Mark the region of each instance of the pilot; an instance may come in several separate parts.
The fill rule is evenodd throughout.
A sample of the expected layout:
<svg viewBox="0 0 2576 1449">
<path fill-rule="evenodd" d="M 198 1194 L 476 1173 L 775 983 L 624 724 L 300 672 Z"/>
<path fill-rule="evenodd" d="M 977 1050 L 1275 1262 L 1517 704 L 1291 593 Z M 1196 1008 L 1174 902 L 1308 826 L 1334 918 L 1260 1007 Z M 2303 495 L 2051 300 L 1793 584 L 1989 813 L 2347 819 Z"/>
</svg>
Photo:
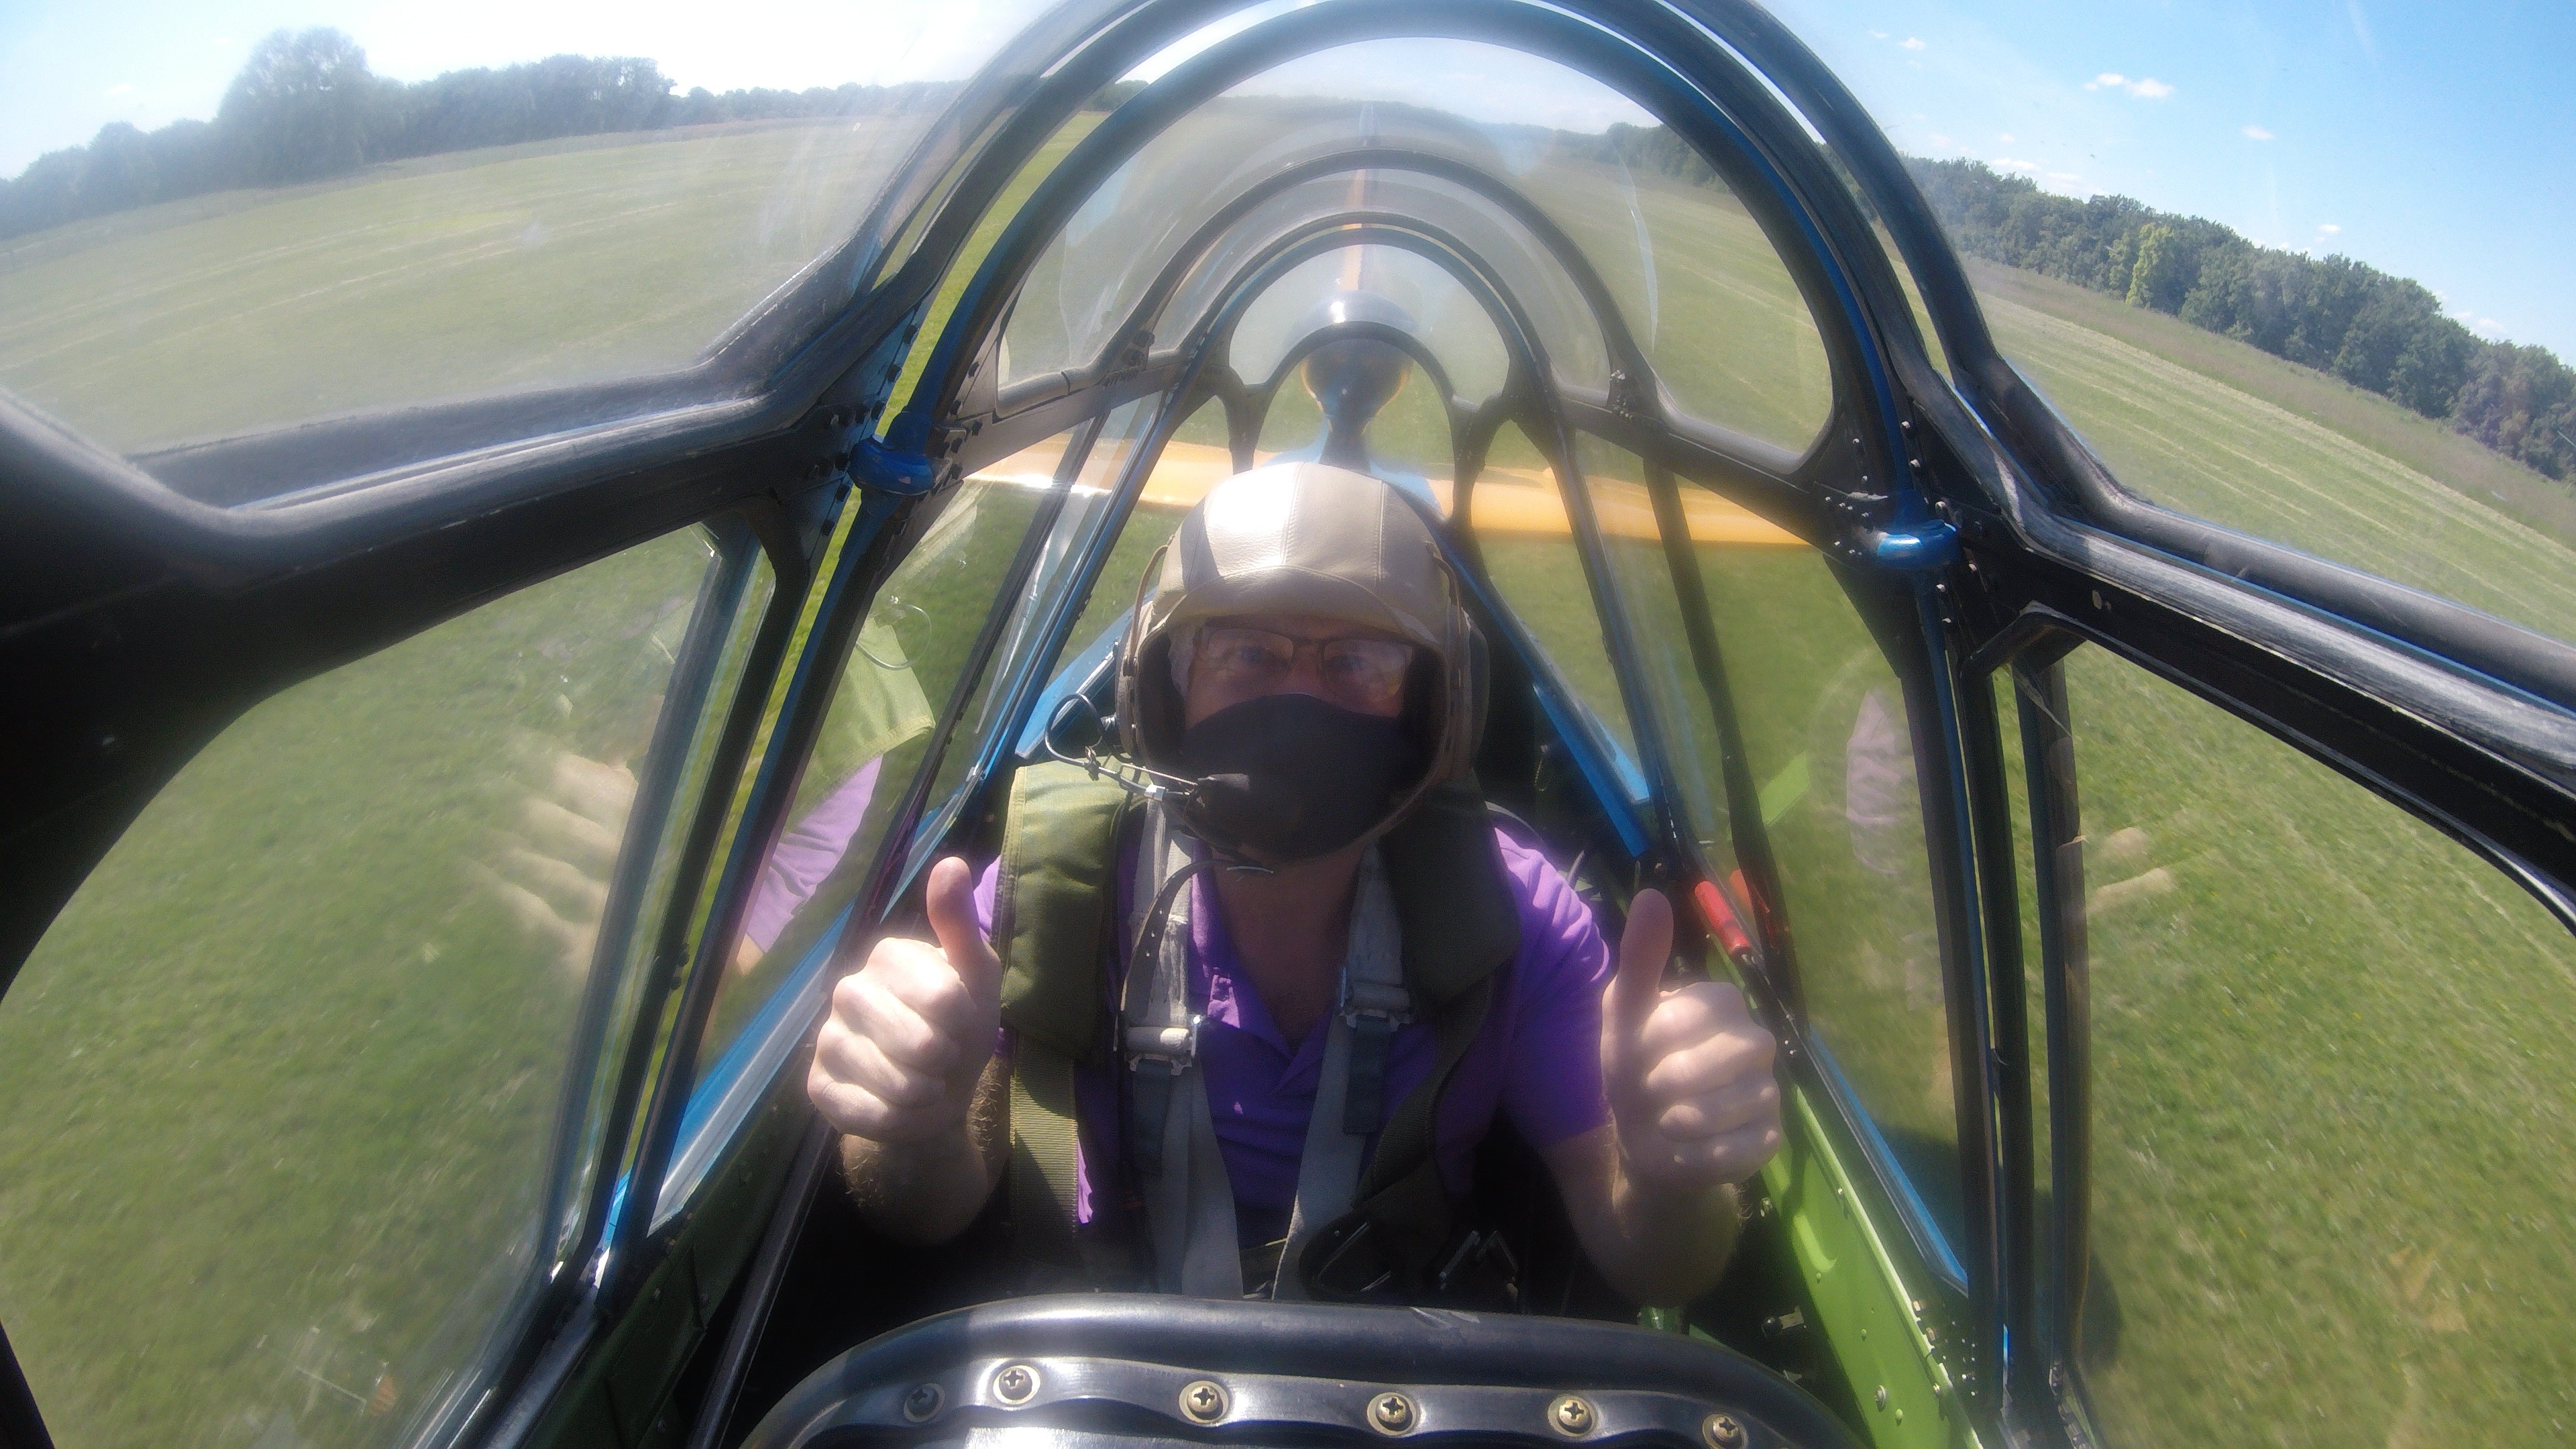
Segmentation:
<svg viewBox="0 0 2576 1449">
<path fill-rule="evenodd" d="M 835 989 L 809 1073 L 810 1098 L 840 1132 L 849 1186 L 866 1219 L 898 1240 L 929 1244 L 959 1235 L 1006 1183 L 1011 1233 L 1038 1261 L 1198 1296 L 1440 1301 L 1461 1273 L 1494 1275 L 1492 1241 L 1459 1226 L 1473 1152 L 1500 1114 L 1546 1163 L 1584 1250 L 1610 1285 L 1640 1304 L 1680 1304 L 1715 1284 L 1735 1239 L 1735 1185 L 1761 1168 L 1781 1139 L 1773 1043 L 1732 985 L 1701 981 L 1665 990 L 1672 909 L 1656 890 L 1635 895 L 1615 960 L 1588 908 L 1537 849 L 1486 812 L 1468 774 L 1482 718 L 1481 646 L 1428 524 L 1377 478 L 1310 461 L 1251 470 L 1213 488 L 1146 572 L 1159 582 L 1130 622 L 1118 665 L 1118 769 L 1032 764 L 1014 778 L 1000 857 L 979 874 L 961 857 L 938 861 L 926 883 L 931 942 L 888 937 Z"/>
</svg>

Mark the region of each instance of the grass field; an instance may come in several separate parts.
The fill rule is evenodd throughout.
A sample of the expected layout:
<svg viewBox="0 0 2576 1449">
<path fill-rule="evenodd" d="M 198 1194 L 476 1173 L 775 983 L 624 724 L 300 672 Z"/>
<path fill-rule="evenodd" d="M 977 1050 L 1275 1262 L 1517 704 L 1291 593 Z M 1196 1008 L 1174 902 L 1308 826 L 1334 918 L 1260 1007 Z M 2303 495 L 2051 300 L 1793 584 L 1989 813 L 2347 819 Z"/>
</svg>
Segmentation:
<svg viewBox="0 0 2576 1449">
<path fill-rule="evenodd" d="M 27 249 L 33 259 L 0 274 L 0 384 L 111 447 L 127 452 L 363 408 L 655 372 L 686 364 L 757 301 L 850 232 L 912 132 L 834 124 L 727 129 L 612 149 L 582 144 L 511 148 L 488 165 L 405 165 L 372 184 L 335 184 L 281 194 L 270 203 L 156 228 L 147 212 L 78 250 Z M 157 208 L 192 216 L 200 201 Z"/>
<path fill-rule="evenodd" d="M 2434 831 L 2242 723 L 2091 649 L 2066 665 L 2087 844 L 2094 1064 L 2094 1299 L 2087 1314 L 2086 1372 L 2111 1441 L 2540 1445 L 2566 1442 L 2576 1342 L 2564 1288 L 2576 1272 L 2576 1103 L 2565 1061 L 2576 1027 L 2576 961 L 2565 932 L 2535 901 Z"/>
<path fill-rule="evenodd" d="M 2113 1443 L 2246 1437 L 2279 1444 L 2558 1444 L 2575 1421 L 2576 1329 L 2561 1291 L 2576 1272 L 2576 1095 L 2566 1087 L 2565 1044 L 2576 1037 L 2576 952 L 2539 904 L 2435 832 L 2241 723 L 2097 651 L 2067 665 L 2087 842 L 2095 1065 L 2094 1294 L 2087 1313 L 2086 1378 Z M 2576 496 L 2425 419 L 2329 378 L 2166 318 L 2032 274 L 1978 266 L 1974 274 L 2000 346 L 2036 378 L 2129 487 L 2157 501 L 2441 593 L 2560 638 L 2576 637 Z"/>
<path fill-rule="evenodd" d="M 705 554 L 676 537 L 514 596 L 265 705 L 182 774 L 64 915 L 0 1006 L 0 1314 L 61 1443 L 375 1444 L 391 1436 L 537 1246 L 527 1214 L 557 1095 L 571 995 L 556 943 L 524 933 L 478 875 L 525 829 L 527 739 L 601 759 L 632 749 Z M 2503 878 L 2297 755 L 2109 659 L 2069 663 L 2094 905 L 2097 1262 L 2087 1370 L 2113 1441 L 2550 1445 L 2567 1437 L 2576 1113 L 2563 1054 L 2576 1029 L 2568 938 Z M 832 238 L 888 157 L 880 138 L 828 128 L 764 128 L 618 147 L 538 149 L 108 227 L 22 249 L 0 280 L 0 384 L 124 449 L 413 398 L 675 365 Z M 2040 279 L 1980 272 L 1995 331 L 2132 488 L 2568 636 L 2576 627 L 2562 497 L 2420 418 L 2243 347 Z M 1910 1153 L 1950 1136 L 1949 1077 L 1902 706 L 1883 658 L 1816 555 L 1775 547 L 1702 552 L 1818 1025 L 1889 1134 Z M 1656 266 L 1654 353 L 1679 398 L 1728 424 L 1795 447 L 1824 413 L 1822 362 L 1785 276 L 1740 208 L 1713 193 L 1645 179 L 1634 188 Z M 878 609 L 935 710 L 1027 515 L 1026 496 L 992 490 L 899 587 Z M 1525 535 L 1486 542 L 1502 593 L 1614 735 L 1627 729 L 1570 543 Z M 1658 559 L 1622 545 L 1619 560 L 1677 727 L 1696 709 Z M 1567 174 L 1560 190 L 1586 243 L 1628 258 L 1613 285 L 1642 300 L 1635 219 L 1610 181 Z M 1384 451 L 1429 473 L 1446 469 L 1436 416 L 1414 388 L 1385 423 Z M 1121 608 L 1165 515 L 1123 536 L 1076 642 Z M 1302 446 L 1316 419 L 1292 388 L 1262 446 Z M 809 801 L 860 761 L 831 755 L 806 778 Z M 1704 717 L 1681 733 L 1713 781 Z M 728 988 L 727 1024 L 770 976 Z"/>
<path fill-rule="evenodd" d="M 709 552 L 683 533 L 528 590 L 264 703 L 182 773 L 65 911 L 9 992 L 0 1024 L 0 1310 L 59 1442 L 253 1444 L 282 1422 L 304 1442 L 367 1443 L 398 1425 L 469 1351 L 537 1254 L 553 1247 L 537 1217 L 579 978 L 556 939 L 522 930 L 478 879 L 517 843 L 545 847 L 531 770 L 549 747 L 614 761 L 641 744 Z"/>
<path fill-rule="evenodd" d="M 2576 493 L 2374 395 L 2170 318 L 2037 275 L 1981 266 L 1974 274 L 2000 349 L 2025 367 L 2128 487 L 2157 502 L 2460 601 L 2560 639 L 2576 637 Z"/>
</svg>

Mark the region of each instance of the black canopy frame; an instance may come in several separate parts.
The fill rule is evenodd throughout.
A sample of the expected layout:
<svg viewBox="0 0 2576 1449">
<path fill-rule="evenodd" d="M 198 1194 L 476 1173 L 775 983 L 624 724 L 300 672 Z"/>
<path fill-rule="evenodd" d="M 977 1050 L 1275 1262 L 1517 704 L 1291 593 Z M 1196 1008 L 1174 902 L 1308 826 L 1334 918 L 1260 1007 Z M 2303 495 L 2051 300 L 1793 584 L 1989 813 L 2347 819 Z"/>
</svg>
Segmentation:
<svg viewBox="0 0 2576 1449">
<path fill-rule="evenodd" d="M 12 973 L 62 902 L 163 781 L 252 702 L 518 587 L 673 528 L 739 511 L 788 584 L 808 576 L 855 467 L 864 517 L 832 583 L 840 626 L 817 630 L 816 648 L 844 645 L 866 600 L 928 519 L 907 479 L 862 454 L 932 293 L 1022 160 L 1102 85 L 1233 6 L 1212 0 L 1078 1 L 1049 12 L 959 93 L 848 244 L 724 340 L 685 385 L 662 379 L 371 413 L 123 461 L 14 403 L 0 402 L 0 671 L 49 704 L 7 725 L 15 759 L 0 827 L 0 978 Z M 1880 422 L 1811 455 L 1820 541 L 1862 593 L 1912 595 L 1929 689 L 1991 708 L 1985 677 L 2039 641 L 2073 635 L 2119 652 L 2334 767 L 2502 867 L 2565 921 L 2576 922 L 2576 846 L 2559 827 L 2576 812 L 2576 650 L 2463 608 L 2127 496 L 2067 425 L 1993 347 L 1964 272 L 1888 141 L 1814 55 L 1750 0 L 1597 0 L 1547 13 L 1660 59 L 1728 129 L 1715 155 L 1756 157 L 1800 231 L 1783 258 L 1829 264 Z M 1982 1290 L 1979 1404 L 2018 1380 L 2022 1406 L 2048 1404 L 2046 1347 L 2023 1292 L 2001 1281 L 2028 1228 L 2028 1157 L 2007 1143 L 1980 1153 L 2000 1184 Z M 489 1378 L 496 1405 L 535 1403 L 655 1259 L 649 1239 L 605 1281 L 551 1284 L 529 1321 L 559 1328 L 529 1336 Z M 1913 584 L 1852 570 L 1903 478 L 1964 538 L 1965 558 Z M 1941 895 L 1985 903 L 1983 949 L 1964 954 L 1998 969 L 1967 984 L 1979 1033 L 2020 979 L 2000 968 L 2006 933 L 1991 880 Z M 1999 861 L 1991 812 L 1968 809 L 1967 771 L 1950 771 L 1952 887 Z M 1974 1098 L 2029 1071 L 1980 1034 L 1955 1059 Z M 1872 221 L 1885 225 L 1952 366 L 1934 369 Z M 0 1366 L 0 1427 L 13 1443 L 44 1440 L 11 1360 Z M 794 779 L 765 771 L 742 848 L 765 847 Z M 796 688 L 779 723 L 780 750 L 810 739 L 829 689 Z M 1566 396 L 1567 419 L 1613 427 L 1620 399 Z M 1692 425 L 1669 417 L 1657 445 L 1684 476 Z M 1130 398 L 1169 384 L 1169 357 L 1127 376 Z M 2011 1328 L 2014 1362 L 2003 1364 L 1985 1324 Z M 1950 758 L 1988 754 L 1975 727 Z M 2067 962 L 2043 941 L 2044 970 L 2058 982 Z M 1698 144 L 1719 124 L 1698 113 L 1685 133 Z M 1740 465 L 1722 437 L 1697 444 Z"/>
</svg>

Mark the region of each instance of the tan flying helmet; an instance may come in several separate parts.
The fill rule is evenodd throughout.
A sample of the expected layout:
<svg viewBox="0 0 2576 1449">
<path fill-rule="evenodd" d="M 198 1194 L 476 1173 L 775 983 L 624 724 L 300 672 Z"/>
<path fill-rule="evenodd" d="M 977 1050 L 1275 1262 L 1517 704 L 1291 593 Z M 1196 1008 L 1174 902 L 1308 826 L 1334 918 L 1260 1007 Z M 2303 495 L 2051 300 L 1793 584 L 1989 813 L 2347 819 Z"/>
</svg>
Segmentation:
<svg viewBox="0 0 2576 1449">
<path fill-rule="evenodd" d="M 1160 575 L 1132 618 L 1118 668 L 1116 709 L 1121 746 L 1130 757 L 1158 772 L 1175 768 L 1183 731 L 1183 703 L 1171 669 L 1172 642 L 1185 629 L 1217 619 L 1261 613 L 1286 613 L 1337 620 L 1400 637 L 1423 650 L 1409 679 L 1406 717 L 1431 764 L 1365 836 L 1372 839 L 1401 820 L 1426 790 L 1470 772 L 1484 716 L 1482 644 L 1459 599 L 1459 587 L 1427 523 L 1391 486 L 1365 474 L 1310 461 L 1266 466 L 1224 479 L 1185 515 L 1172 541 L 1146 567 Z"/>
</svg>

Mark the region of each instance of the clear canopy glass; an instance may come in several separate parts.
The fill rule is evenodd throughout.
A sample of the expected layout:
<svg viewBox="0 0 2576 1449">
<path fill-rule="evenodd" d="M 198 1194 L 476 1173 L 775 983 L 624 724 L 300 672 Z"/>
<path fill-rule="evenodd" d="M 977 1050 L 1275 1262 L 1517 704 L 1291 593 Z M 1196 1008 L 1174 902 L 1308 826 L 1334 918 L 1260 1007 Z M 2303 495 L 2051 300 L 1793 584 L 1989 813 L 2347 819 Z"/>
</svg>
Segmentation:
<svg viewBox="0 0 2576 1449">
<path fill-rule="evenodd" d="M 775 326 L 810 327 L 811 301 L 846 301 L 857 268 L 833 264 L 889 180 L 974 73 L 1043 8 L 1033 0 L 819 7 L 772 0 L 715 8 L 466 3 L 413 12 L 365 5 L 178 7 L 157 21 L 154 55 L 130 45 L 131 15 L 29 16 L 36 38 L 0 49 L 9 180 L 0 180 L 0 388 L 114 452 L 134 456 L 347 414 L 676 374 L 669 396 L 726 391 L 724 359 Z M 169 63 L 156 49 L 184 47 L 215 60 Z"/>
<path fill-rule="evenodd" d="M 1371 291 L 1399 307 L 1403 328 L 1436 354 L 1464 402 L 1479 402 L 1502 384 L 1501 346 L 1482 300 L 1442 271 L 1441 252 L 1485 274 L 1561 387 L 1606 392 L 1619 355 L 1632 341 L 1683 413 L 1795 452 L 1812 439 L 1832 407 L 1832 386 L 1814 323 L 1779 253 L 1719 180 L 1619 91 L 1556 61 L 1476 42 L 1411 38 L 1337 46 L 1257 74 L 1170 123 L 1091 191 L 1022 286 L 1007 331 L 1006 383 L 1100 366 L 1141 327 L 1160 349 L 1179 345 L 1207 325 L 1267 259 L 1334 229 L 1373 224 L 1411 232 L 1412 256 L 1395 243 L 1370 247 L 1361 261 L 1311 262 L 1275 282 L 1238 325 L 1228 364 L 1256 386 L 1297 341 L 1298 324 L 1332 291 Z M 1401 100 L 1384 98 L 1393 78 L 1416 77 Z M 1631 155 L 1676 168 L 1638 176 Z M 1496 118 L 1506 114 L 1562 118 L 1559 125 Z"/>
<path fill-rule="evenodd" d="M 1773 7 L 1868 108 L 1910 167 L 1963 262 L 1997 349 L 2048 395 L 2125 488 L 2157 505 L 2441 596 L 2562 641 L 2576 641 L 2576 298 L 2564 260 L 2576 194 L 2525 179 L 2576 171 L 2576 102 L 2558 78 L 2576 41 L 2576 15 L 2563 6 L 2286 6 L 2215 0 L 2178 12 L 1948 3 L 1930 7 L 1775 0 Z"/>
</svg>

